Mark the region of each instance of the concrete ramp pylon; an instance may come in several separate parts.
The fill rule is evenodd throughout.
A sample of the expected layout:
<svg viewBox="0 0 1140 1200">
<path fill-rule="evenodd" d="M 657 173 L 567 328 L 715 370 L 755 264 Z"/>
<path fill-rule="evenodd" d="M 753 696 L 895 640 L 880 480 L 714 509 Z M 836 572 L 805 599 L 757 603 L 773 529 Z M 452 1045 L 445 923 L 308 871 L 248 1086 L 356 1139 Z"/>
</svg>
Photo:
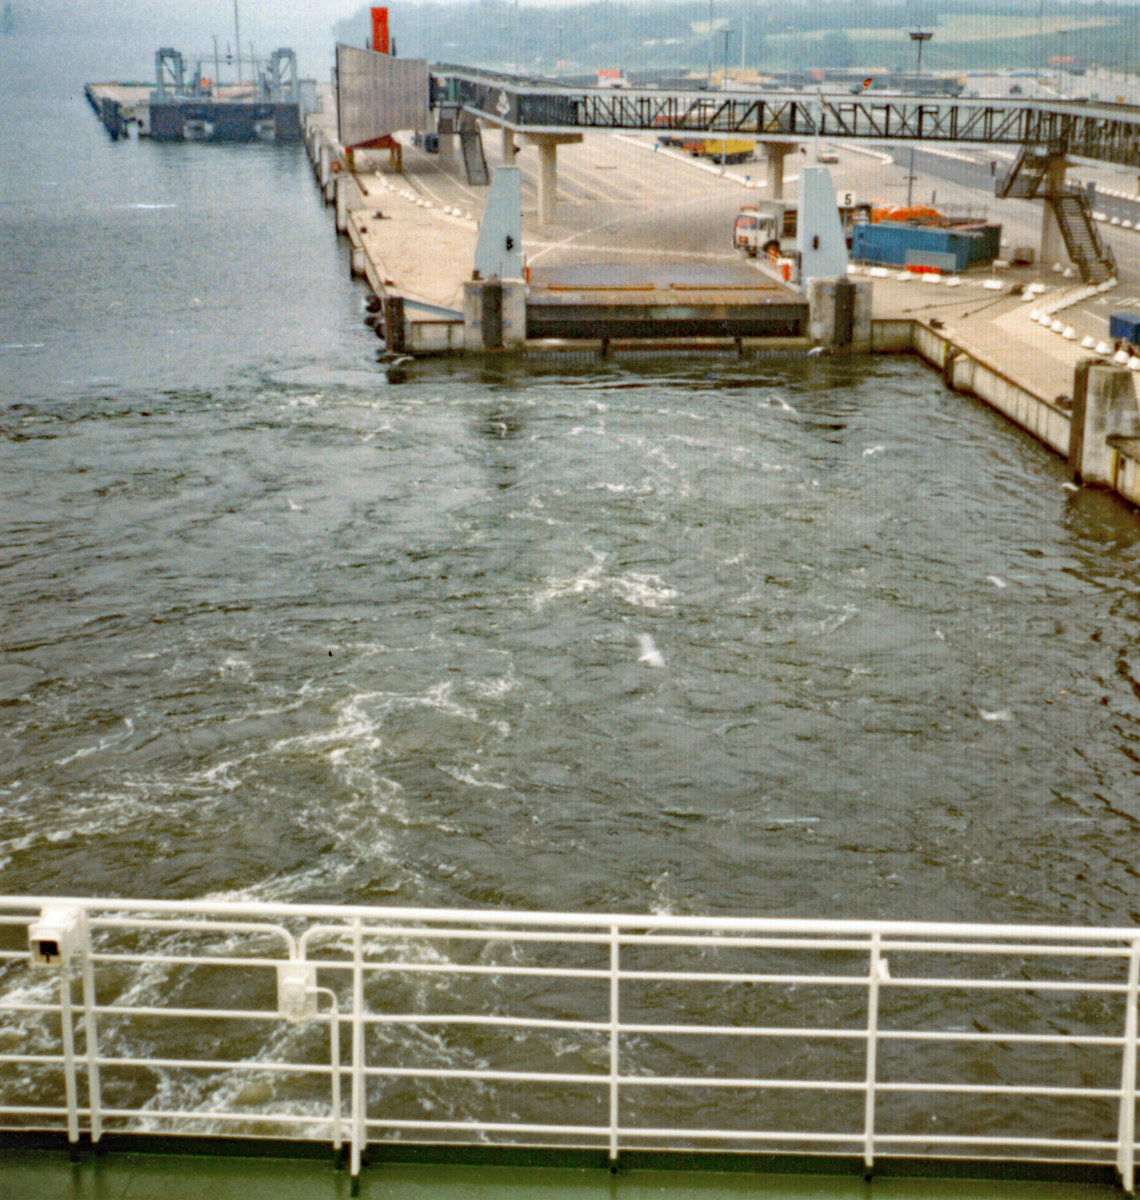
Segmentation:
<svg viewBox="0 0 1140 1200">
<path fill-rule="evenodd" d="M 522 235 L 521 172 L 518 167 L 501 167 L 496 169 L 491 189 L 483 215 L 476 247 L 474 268 L 479 279 L 522 279 L 524 274 Z"/>
</svg>

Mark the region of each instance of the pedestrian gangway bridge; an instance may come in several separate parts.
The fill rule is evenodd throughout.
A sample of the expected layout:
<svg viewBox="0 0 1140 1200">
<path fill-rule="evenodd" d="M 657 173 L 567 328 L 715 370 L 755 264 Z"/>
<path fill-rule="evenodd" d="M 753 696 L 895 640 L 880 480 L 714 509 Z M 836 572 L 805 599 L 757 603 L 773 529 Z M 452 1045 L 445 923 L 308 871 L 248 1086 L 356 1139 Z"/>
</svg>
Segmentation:
<svg viewBox="0 0 1140 1200">
<path fill-rule="evenodd" d="M 857 93 L 660 90 L 645 88 L 571 88 L 462 67 L 442 65 L 431 67 L 441 99 L 490 122 L 532 135 L 591 130 L 678 130 L 751 136 L 764 141 L 802 141 L 815 138 L 1025 145 L 1056 145 L 1075 156 L 1140 167 L 1140 107 L 1071 101 L 886 95 L 867 90 Z"/>
<path fill-rule="evenodd" d="M 815 139 L 1001 145 L 1015 145 L 1041 162 L 1041 186 L 1031 194 L 1014 190 L 1012 177 L 997 182 L 997 196 L 1024 195 L 1044 201 L 1040 254 L 1042 261 L 1057 261 L 1065 249 L 1087 283 L 1114 277 L 1116 262 L 1095 231 L 1090 204 L 1084 193 L 1065 184 L 1064 175 L 1069 156 L 1140 167 L 1140 107 L 1071 101 L 889 95 L 869 90 L 834 92 L 663 90 L 636 88 L 573 88 L 454 66 L 431 68 L 440 135 L 459 133 L 465 162 L 484 163 L 479 125 L 496 124 L 503 133 L 503 162 L 512 162 L 517 137 L 539 148 L 539 209 L 544 225 L 554 220 L 557 186 L 557 147 L 597 130 L 644 130 L 753 138 L 766 156 L 768 199 L 783 198 L 783 160 L 798 142 Z M 468 183 L 484 181 L 468 168 Z"/>
<path fill-rule="evenodd" d="M 39 1156 L 69 1147 L 76 1162 L 166 1153 L 253 1153 L 258 1143 L 318 1156 L 353 1180 L 394 1163 L 508 1163 L 619 1172 L 632 1169 L 832 1172 L 860 1181 L 903 1174 L 1071 1179 L 1132 1190 L 1135 1180 L 1140 929 L 600 914 L 12 897 L 0 899 L 0 1194 L 31 1194 L 5 1185 Z"/>
</svg>

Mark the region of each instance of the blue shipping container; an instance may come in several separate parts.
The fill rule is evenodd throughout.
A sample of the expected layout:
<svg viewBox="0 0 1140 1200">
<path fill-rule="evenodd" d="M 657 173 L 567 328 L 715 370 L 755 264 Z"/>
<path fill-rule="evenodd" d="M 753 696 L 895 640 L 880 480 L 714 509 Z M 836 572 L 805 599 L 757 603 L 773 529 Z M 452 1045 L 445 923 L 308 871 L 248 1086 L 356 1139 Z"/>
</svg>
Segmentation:
<svg viewBox="0 0 1140 1200">
<path fill-rule="evenodd" d="M 891 222 L 882 222 L 875 224 L 862 224 L 854 226 L 852 240 L 852 259 L 881 265 L 896 266 L 922 264 L 925 256 L 930 255 L 929 264 L 944 267 L 946 254 L 952 256 L 954 270 L 961 271 L 969 266 L 982 265 L 993 260 L 1000 244 L 1000 226 L 964 229 L 914 225 Z"/>
<path fill-rule="evenodd" d="M 1110 314 L 1109 335 L 1112 339 L 1124 339 L 1135 345 L 1140 345 L 1140 315 L 1125 312 Z"/>
</svg>

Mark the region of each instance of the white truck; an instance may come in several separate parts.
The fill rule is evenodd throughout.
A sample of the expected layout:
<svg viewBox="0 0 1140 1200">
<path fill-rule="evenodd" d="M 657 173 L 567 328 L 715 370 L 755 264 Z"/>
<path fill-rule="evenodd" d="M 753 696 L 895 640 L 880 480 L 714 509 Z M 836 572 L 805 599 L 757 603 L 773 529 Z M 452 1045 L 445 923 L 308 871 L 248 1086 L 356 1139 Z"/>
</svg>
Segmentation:
<svg viewBox="0 0 1140 1200">
<path fill-rule="evenodd" d="M 742 207 L 734 221 L 732 240 L 733 248 L 742 250 L 752 258 L 760 254 L 778 255 L 782 251 L 789 254 L 794 248 L 792 244 L 797 232 L 797 206 L 781 201 L 758 201 Z M 856 201 L 848 192 L 839 197 L 838 209 L 849 247 L 851 243 L 851 230 L 854 225 L 871 219 L 872 203 Z"/>
<path fill-rule="evenodd" d="M 781 239 L 794 237 L 796 229 L 796 208 L 781 201 L 759 201 L 741 208 L 735 219 L 733 229 L 733 248 L 745 251 L 750 257 L 780 251 Z"/>
</svg>

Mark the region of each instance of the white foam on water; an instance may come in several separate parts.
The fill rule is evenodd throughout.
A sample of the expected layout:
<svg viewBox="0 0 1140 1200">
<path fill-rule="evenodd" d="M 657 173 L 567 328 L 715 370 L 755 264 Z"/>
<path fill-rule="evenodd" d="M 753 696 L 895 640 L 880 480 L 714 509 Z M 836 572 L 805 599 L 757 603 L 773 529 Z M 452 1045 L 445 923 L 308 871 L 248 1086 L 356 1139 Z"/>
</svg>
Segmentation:
<svg viewBox="0 0 1140 1200">
<path fill-rule="evenodd" d="M 233 792 L 242 786 L 243 780 L 240 776 L 233 774 L 235 769 L 251 761 L 254 756 L 248 756 L 244 759 L 230 760 L 218 763 L 197 773 L 197 777 L 209 784 L 211 788 L 219 789 L 228 792 Z"/>
<path fill-rule="evenodd" d="M 502 791 L 510 790 L 509 784 L 484 778 L 480 774 L 480 764 L 466 765 L 436 763 L 437 768 L 459 783 L 474 787 Z"/>
<path fill-rule="evenodd" d="M 982 720 L 993 722 L 1005 722 L 1012 720 L 1012 715 L 1009 709 L 1004 709 L 990 711 L 978 708 L 979 714 Z"/>
<path fill-rule="evenodd" d="M 105 736 L 94 745 L 82 747 L 69 755 L 54 761 L 54 765 L 63 766 L 118 745 L 125 741 L 133 734 L 135 726 L 132 718 L 123 718 L 123 729 Z"/>
<path fill-rule="evenodd" d="M 638 662 L 645 663 L 652 668 L 663 668 L 666 664 L 664 656 L 656 645 L 651 635 L 647 633 L 638 633 L 637 638 L 640 652 Z"/>
<path fill-rule="evenodd" d="M 999 576 L 992 574 L 986 576 L 985 580 L 990 583 L 996 588 L 1000 590 L 1007 588 L 1008 586 L 1007 582 Z"/>
<path fill-rule="evenodd" d="M 651 483 L 633 484 L 622 484 L 603 482 L 589 485 L 591 490 L 603 490 L 615 494 L 651 495 L 657 490 Z"/>
<path fill-rule="evenodd" d="M 668 607 L 678 593 L 655 573 L 632 572 L 610 576 L 605 573 L 605 555 L 595 554 L 595 562 L 576 575 L 551 578 L 533 599 L 534 607 L 540 610 L 553 601 L 570 597 L 597 594 L 613 597 L 633 606 L 653 609 Z"/>
<path fill-rule="evenodd" d="M 253 666 L 248 660 L 236 655 L 229 655 L 218 668 L 218 675 L 223 678 L 236 678 L 243 682 L 250 683 L 253 679 Z"/>
<path fill-rule="evenodd" d="M 519 682 L 512 669 L 507 675 L 501 677 L 485 679 L 477 679 L 470 681 L 470 686 L 475 693 L 482 698 L 491 699 L 498 699 L 519 687 Z"/>
<path fill-rule="evenodd" d="M 860 610 L 854 605 L 849 604 L 844 606 L 841 611 L 831 613 L 818 624 L 819 631 L 824 634 L 829 634 L 836 631 L 858 614 Z"/>
<path fill-rule="evenodd" d="M 792 414 L 798 416 L 798 410 L 780 396 L 776 395 L 769 395 L 756 402 L 756 408 L 776 409 L 775 410 Z"/>
</svg>

